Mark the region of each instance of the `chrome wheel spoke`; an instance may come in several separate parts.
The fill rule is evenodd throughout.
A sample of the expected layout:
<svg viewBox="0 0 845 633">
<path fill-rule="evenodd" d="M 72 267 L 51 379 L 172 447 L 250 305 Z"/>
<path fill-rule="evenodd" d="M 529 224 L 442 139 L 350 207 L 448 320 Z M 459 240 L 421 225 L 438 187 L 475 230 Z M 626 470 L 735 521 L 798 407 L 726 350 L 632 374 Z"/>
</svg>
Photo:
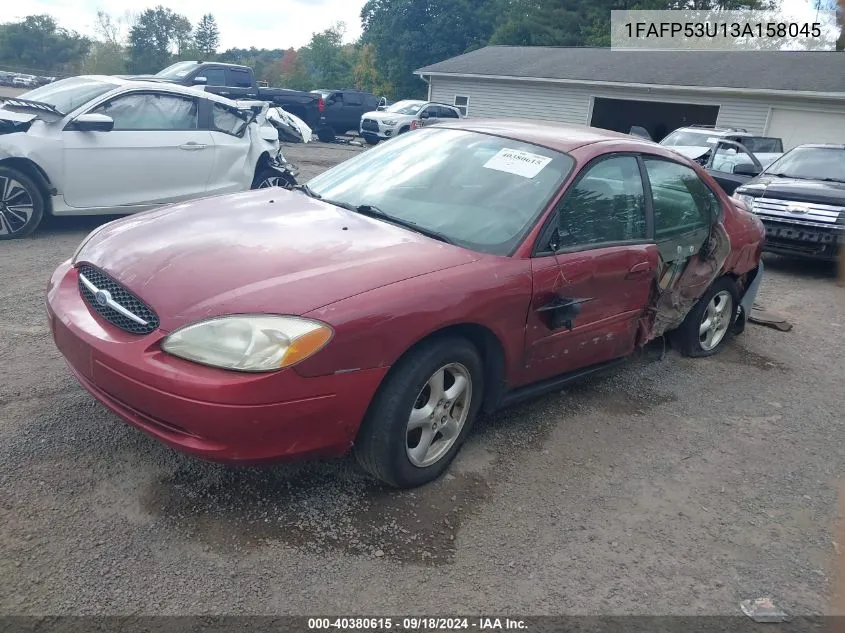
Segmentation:
<svg viewBox="0 0 845 633">
<path fill-rule="evenodd" d="M 409 448 L 409 455 L 415 463 L 424 463 L 426 460 L 436 434 L 434 430 L 429 426 L 427 427 L 423 427 L 419 440 L 414 448 Z"/>
<path fill-rule="evenodd" d="M 458 420 L 451 416 L 448 416 L 446 422 L 438 429 L 440 432 L 443 440 L 447 441 L 455 439 L 458 435 L 460 431 L 461 425 Z"/>
<path fill-rule="evenodd" d="M 731 324 L 730 319 L 733 312 L 733 299 L 728 291 L 721 291 L 712 297 L 705 310 L 699 329 L 699 339 L 702 349 L 706 351 L 712 350 L 721 343 L 728 331 Z"/>
<path fill-rule="evenodd" d="M 699 335 L 704 335 L 712 326 L 712 319 L 708 317 L 702 323 L 699 330 Z"/>
<path fill-rule="evenodd" d="M 408 428 L 409 431 L 417 429 L 426 425 L 431 425 L 432 421 L 432 415 L 435 409 L 434 405 L 429 402 L 419 409 L 413 408 L 409 419 Z"/>
<path fill-rule="evenodd" d="M 454 379 L 454 383 L 444 392 L 445 398 L 450 401 L 456 401 L 459 396 L 464 392 L 468 384 L 468 379 L 461 375 L 456 375 Z"/>
<path fill-rule="evenodd" d="M 429 380 L 428 383 L 431 393 L 429 400 L 429 402 L 433 402 L 440 401 L 444 396 L 445 369 L 441 369 L 434 374 Z"/>
<path fill-rule="evenodd" d="M 10 235 L 22 230 L 30 220 L 34 212 L 34 203 L 29 193 L 19 181 L 6 177 L 0 177 L 0 235 Z"/>
</svg>

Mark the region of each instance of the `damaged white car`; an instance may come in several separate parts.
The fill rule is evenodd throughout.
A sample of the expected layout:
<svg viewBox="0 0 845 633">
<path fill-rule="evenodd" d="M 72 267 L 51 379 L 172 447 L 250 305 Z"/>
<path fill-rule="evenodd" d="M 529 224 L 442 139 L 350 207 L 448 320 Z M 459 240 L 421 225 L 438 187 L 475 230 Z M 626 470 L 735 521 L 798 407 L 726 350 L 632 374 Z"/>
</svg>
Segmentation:
<svg viewBox="0 0 845 633">
<path fill-rule="evenodd" d="M 267 105 L 257 101 L 246 106 L 213 94 L 182 86 L 104 76 L 81 76 L 62 80 L 2 101 L 0 112 L 0 239 L 20 238 L 33 232 L 46 214 L 63 215 L 127 214 L 193 198 L 293 183 L 293 172 L 281 156 L 278 130 L 266 119 Z"/>
</svg>

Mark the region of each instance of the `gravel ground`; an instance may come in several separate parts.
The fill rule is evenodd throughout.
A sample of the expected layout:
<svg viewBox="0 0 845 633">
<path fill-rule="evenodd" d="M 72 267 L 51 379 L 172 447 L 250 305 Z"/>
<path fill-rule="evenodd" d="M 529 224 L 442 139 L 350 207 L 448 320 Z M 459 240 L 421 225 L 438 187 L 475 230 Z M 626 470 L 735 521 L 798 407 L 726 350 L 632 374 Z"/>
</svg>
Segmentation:
<svg viewBox="0 0 845 633">
<path fill-rule="evenodd" d="M 0 298 L 0 482 L 0 612 L 23 614 L 311 614 L 316 613 L 739 614 L 738 601 L 768 595 L 793 614 L 826 613 L 834 577 L 837 492 L 845 461 L 842 438 L 844 304 L 833 266 L 770 258 L 760 301 L 787 316 L 796 327 L 788 334 L 752 325 L 717 358 L 692 361 L 654 347 L 616 372 L 481 420 L 447 477 L 422 489 L 403 493 L 384 490 L 361 474 L 349 460 L 241 470 L 205 463 L 171 451 L 110 415 L 73 381 L 53 345 L 45 321 L 42 293 L 49 274 L 101 219 L 55 221 L 28 240 L 0 243 L 3 289 Z M 286 153 L 309 176 L 361 149 L 317 144 L 290 148 Z"/>
</svg>

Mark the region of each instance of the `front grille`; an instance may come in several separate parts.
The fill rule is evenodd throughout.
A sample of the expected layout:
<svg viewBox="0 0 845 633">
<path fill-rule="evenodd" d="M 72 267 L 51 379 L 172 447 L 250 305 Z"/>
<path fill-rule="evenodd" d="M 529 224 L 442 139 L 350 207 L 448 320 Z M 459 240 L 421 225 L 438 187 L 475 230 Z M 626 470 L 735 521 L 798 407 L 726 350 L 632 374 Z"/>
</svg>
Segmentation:
<svg viewBox="0 0 845 633">
<path fill-rule="evenodd" d="M 88 304 L 106 321 L 127 332 L 140 335 L 148 334 L 156 330 L 159 325 L 159 319 L 149 306 L 127 290 L 120 284 L 92 266 L 84 265 L 77 268 L 80 277 L 78 285 L 81 294 Z M 91 284 L 99 290 L 107 291 L 110 295 L 112 300 L 121 307 L 146 323 L 142 324 L 108 305 L 103 305 L 98 302 L 93 291 L 81 280 L 83 276 Z"/>
<path fill-rule="evenodd" d="M 362 122 L 362 129 L 372 131 L 379 131 L 379 125 L 376 120 L 368 119 L 364 119 Z"/>
<path fill-rule="evenodd" d="M 845 217 L 845 208 L 837 206 L 760 197 L 753 199 L 753 211 L 762 218 L 768 217 L 785 221 L 798 222 L 814 226 L 821 226 L 836 225 L 840 220 L 840 216 Z"/>
</svg>

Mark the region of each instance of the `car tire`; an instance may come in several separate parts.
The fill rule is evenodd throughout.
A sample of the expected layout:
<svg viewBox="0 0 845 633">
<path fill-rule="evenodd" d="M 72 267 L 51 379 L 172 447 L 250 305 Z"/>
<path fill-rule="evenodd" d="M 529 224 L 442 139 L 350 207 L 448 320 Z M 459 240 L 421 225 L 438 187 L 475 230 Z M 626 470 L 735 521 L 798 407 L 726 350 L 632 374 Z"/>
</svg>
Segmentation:
<svg viewBox="0 0 845 633">
<path fill-rule="evenodd" d="M 377 145 L 380 141 L 381 140 L 377 137 L 373 136 L 364 136 L 364 139 L 367 144 L 373 146 Z"/>
<path fill-rule="evenodd" d="M 448 468 L 468 434 L 483 399 L 483 362 L 475 346 L 463 338 L 447 337 L 425 343 L 402 358 L 391 370 L 372 402 L 359 431 L 353 450 L 358 463 L 374 477 L 395 488 L 413 488 L 433 481 Z M 437 388 L 438 383 L 443 385 L 442 395 Z"/>
<path fill-rule="evenodd" d="M 250 189 L 260 189 L 278 186 L 286 189 L 290 189 L 297 184 L 295 179 L 288 175 L 281 175 L 275 169 L 264 168 L 257 171 Z"/>
<path fill-rule="evenodd" d="M 409 126 L 405 126 L 398 130 L 397 136 L 400 135 L 401 135 L 410 131 L 410 127 Z"/>
<path fill-rule="evenodd" d="M 670 340 L 682 355 L 690 357 L 705 357 L 718 353 L 733 336 L 739 303 L 737 287 L 734 281 L 728 277 L 722 277 L 713 283 L 709 289 L 694 306 L 687 315 L 679 328 L 669 334 Z"/>
<path fill-rule="evenodd" d="M 335 132 L 333 128 L 329 126 L 319 129 L 317 133 L 318 139 L 322 142 L 331 142 L 335 140 L 336 136 Z"/>
<path fill-rule="evenodd" d="M 45 201 L 41 190 L 27 174 L 16 169 L 0 166 L 0 240 L 16 239 L 28 236 L 38 227 L 44 215 Z"/>
</svg>

